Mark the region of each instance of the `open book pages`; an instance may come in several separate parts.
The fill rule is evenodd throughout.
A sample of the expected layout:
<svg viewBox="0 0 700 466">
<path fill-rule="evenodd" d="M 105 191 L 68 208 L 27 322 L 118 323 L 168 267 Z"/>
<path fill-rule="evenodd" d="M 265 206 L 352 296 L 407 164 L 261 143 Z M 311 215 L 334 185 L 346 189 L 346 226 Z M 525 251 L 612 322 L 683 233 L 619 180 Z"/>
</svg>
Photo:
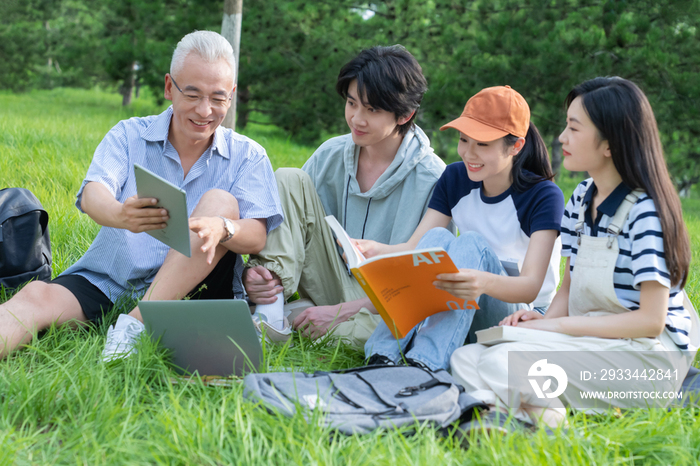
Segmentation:
<svg viewBox="0 0 700 466">
<path fill-rule="evenodd" d="M 351 239 L 337 220 L 333 215 L 325 216 L 325 220 L 328 224 L 343 248 L 348 265 L 351 269 L 357 267 L 366 259 L 362 253 L 356 248 Z"/>
<path fill-rule="evenodd" d="M 350 270 L 394 335 L 399 338 L 405 336 L 414 326 L 434 314 L 450 310 L 471 309 L 479 309 L 476 302 L 459 299 L 448 292 L 437 288 L 434 283 L 438 275 L 446 273 L 458 273 L 458 269 L 449 256 L 442 248 L 435 248 L 407 251 L 381 255 L 367 259 L 354 247 L 350 239 L 335 218 L 329 215 L 326 219 L 344 249 Z"/>
<path fill-rule="evenodd" d="M 445 257 L 448 262 L 452 263 L 443 248 L 432 248 L 410 251 L 403 251 L 380 255 L 367 259 L 353 243 L 351 239 L 334 216 L 330 215 L 325 217 L 325 219 L 336 236 L 342 247 L 346 256 L 347 264 L 350 269 L 354 269 L 373 262 L 393 257 L 398 257 L 410 255 L 415 256 L 420 253 L 427 254 L 433 253 L 431 257 L 426 255 L 427 259 L 422 259 L 424 262 L 431 263 L 431 259 L 436 260 L 435 254 L 439 252 L 439 257 Z M 458 271 L 454 265 L 450 271 Z M 420 256 L 416 259 L 420 264 L 421 260 Z M 440 262 L 438 258 L 437 262 Z"/>
</svg>

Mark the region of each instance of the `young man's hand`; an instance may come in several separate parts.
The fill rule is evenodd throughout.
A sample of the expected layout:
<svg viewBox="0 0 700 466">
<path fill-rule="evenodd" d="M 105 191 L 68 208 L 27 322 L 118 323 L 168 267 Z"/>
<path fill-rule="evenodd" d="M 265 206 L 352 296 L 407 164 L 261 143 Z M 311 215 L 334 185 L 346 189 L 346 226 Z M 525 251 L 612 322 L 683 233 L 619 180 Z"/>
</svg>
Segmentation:
<svg viewBox="0 0 700 466">
<path fill-rule="evenodd" d="M 245 269 L 243 277 L 243 284 L 250 300 L 256 304 L 269 304 L 273 303 L 277 300 L 276 295 L 285 290 L 282 286 L 281 281 L 274 273 L 262 266 L 256 266 L 254 267 Z"/>
<path fill-rule="evenodd" d="M 164 229 L 167 225 L 167 221 L 169 218 L 167 210 L 162 208 L 153 208 L 157 203 L 157 199 L 151 198 L 139 198 L 135 195 L 126 199 L 118 213 L 118 221 L 122 226 L 122 228 L 134 233 L 138 233 L 151 230 Z"/>
<path fill-rule="evenodd" d="M 370 240 L 358 239 L 352 239 L 354 244 L 363 255 L 367 258 L 373 257 L 391 252 L 388 247 L 388 245 L 374 241 Z"/>
<path fill-rule="evenodd" d="M 346 321 L 353 315 L 360 311 L 358 309 L 353 312 L 350 303 L 342 303 L 338 305 L 311 307 L 302 312 L 295 320 L 292 324 L 293 328 L 301 331 L 304 336 L 314 339 L 316 339 L 326 334 L 332 328 L 342 322 Z"/>
</svg>

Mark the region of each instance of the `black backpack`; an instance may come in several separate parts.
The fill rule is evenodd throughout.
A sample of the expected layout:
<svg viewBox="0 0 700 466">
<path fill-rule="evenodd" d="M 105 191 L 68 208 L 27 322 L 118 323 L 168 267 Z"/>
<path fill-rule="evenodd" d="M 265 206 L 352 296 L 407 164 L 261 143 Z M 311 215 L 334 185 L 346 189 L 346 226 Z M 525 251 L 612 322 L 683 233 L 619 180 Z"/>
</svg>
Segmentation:
<svg viewBox="0 0 700 466">
<path fill-rule="evenodd" d="M 51 279 L 51 254 L 48 224 L 48 214 L 31 191 L 21 188 L 7 188 L 0 190 L 0 286 L 12 289 L 33 279 L 46 280 Z"/>
</svg>

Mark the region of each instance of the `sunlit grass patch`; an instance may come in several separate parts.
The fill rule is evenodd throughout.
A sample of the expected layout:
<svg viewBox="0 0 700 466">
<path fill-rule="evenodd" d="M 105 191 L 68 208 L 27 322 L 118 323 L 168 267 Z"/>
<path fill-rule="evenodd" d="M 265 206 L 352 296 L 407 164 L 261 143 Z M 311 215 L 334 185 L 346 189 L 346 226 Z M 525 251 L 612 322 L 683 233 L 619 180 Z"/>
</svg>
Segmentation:
<svg viewBox="0 0 700 466">
<path fill-rule="evenodd" d="M 135 302 L 124 299 L 103 322 L 85 327 L 51 327 L 31 344 L 0 362 L 0 464 L 297 464 L 301 465 L 550 464 L 696 464 L 700 455 L 699 408 L 675 408 L 668 410 L 644 410 L 589 416 L 579 412 L 570 415 L 570 428 L 548 436 L 544 430 L 517 433 L 505 437 L 476 435 L 466 451 L 449 431 L 446 436 L 429 426 L 358 436 L 343 436 L 315 422 L 323 413 L 313 412 L 288 418 L 273 414 L 242 398 L 243 385 L 214 386 L 203 383 L 171 383 L 177 376 L 164 352 L 149 340 L 143 341 L 136 356 L 107 366 L 99 361 L 107 330 L 121 312 L 128 312 Z M 0 172 L 3 186 L 21 186 L 34 191 L 49 213 L 55 276 L 64 270 L 83 254 L 100 228 L 75 208 L 75 197 L 97 145 L 114 123 L 132 116 L 159 113 L 164 108 L 147 99 L 136 99 L 132 108 L 121 109 L 121 96 L 94 90 L 61 89 L 17 95 L 0 92 Z M 265 346 L 264 370 L 325 370 L 346 368 L 362 365 L 363 352 L 331 339 L 312 341 L 295 334 L 289 346 Z M 274 167 L 301 166 L 316 148 L 297 145 L 273 126 L 251 124 L 243 132 L 265 146 Z M 683 205 L 695 255 L 700 249 L 700 200 L 684 200 Z M 688 289 L 694 302 L 700 294 L 697 265 L 693 262 Z M 567 199 L 577 182 L 567 178 L 559 182 Z M 0 303 L 10 297 L 0 289 Z"/>
</svg>

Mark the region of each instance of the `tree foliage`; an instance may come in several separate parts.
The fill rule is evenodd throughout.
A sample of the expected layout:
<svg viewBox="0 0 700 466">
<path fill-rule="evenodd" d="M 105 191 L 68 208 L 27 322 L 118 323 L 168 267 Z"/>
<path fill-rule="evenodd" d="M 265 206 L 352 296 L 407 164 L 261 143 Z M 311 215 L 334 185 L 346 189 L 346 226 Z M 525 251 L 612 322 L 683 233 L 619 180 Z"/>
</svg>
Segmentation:
<svg viewBox="0 0 700 466">
<path fill-rule="evenodd" d="M 163 75 L 168 69 L 171 55 L 178 40 L 184 35 L 196 29 L 218 29 L 221 22 L 221 0 L 168 0 L 153 2 L 145 0 L 4 0 L 0 4 L 0 14 L 6 19 L 0 26 L 0 55 L 9 66 L 0 69 L 0 88 L 18 90 L 39 87 L 72 86 L 90 86 L 100 83 L 118 84 L 123 91 L 133 81 L 153 88 L 158 96 L 162 94 Z"/>
<path fill-rule="evenodd" d="M 146 0 L 105 0 L 100 2 L 105 25 L 100 39 L 104 47 L 103 62 L 104 69 L 113 81 L 121 83 L 120 89 L 125 96 L 129 96 L 133 81 L 151 88 L 162 102 L 163 74 L 169 70 L 170 59 L 175 46 L 181 37 L 196 29 L 220 29 L 222 0 L 169 0 L 154 2 Z"/>
<path fill-rule="evenodd" d="M 700 156 L 692 145 L 698 133 L 700 88 L 700 44 L 698 30 L 700 18 L 697 0 L 499 0 L 462 1 L 458 0 L 390 0 L 361 5 L 356 2 L 266 2 L 247 0 L 244 4 L 244 29 L 242 53 L 251 68 L 242 70 L 241 79 L 247 91 L 246 105 L 270 116 L 271 121 L 297 137 L 311 140 L 323 133 L 345 131 L 341 104 L 333 89 L 334 78 L 341 65 L 360 50 L 371 45 L 400 43 L 413 53 L 422 65 L 430 86 L 416 122 L 429 134 L 440 155 L 454 160 L 454 134 L 439 134 L 438 127 L 460 114 L 467 99 L 484 87 L 508 84 L 522 93 L 531 105 L 534 122 L 556 151 L 556 140 L 565 120 L 564 98 L 574 85 L 597 76 L 618 75 L 635 81 L 646 92 L 654 108 L 665 143 L 670 167 L 679 187 L 686 188 L 700 179 Z"/>
<path fill-rule="evenodd" d="M 238 123 L 239 127 L 244 127 L 251 110 L 268 115 L 271 122 L 283 128 L 299 139 L 309 141 L 317 140 L 322 131 L 338 132 L 342 130 L 342 102 L 334 89 L 339 68 L 358 52 L 358 37 L 367 26 L 359 14 L 350 12 L 346 6 L 338 8 L 335 2 L 272 2 L 264 0 L 244 0 L 243 20 L 240 61 Z"/>
<path fill-rule="evenodd" d="M 699 0 L 389 0 L 364 3 L 353 0 L 244 0 L 239 82 L 238 125 L 242 129 L 251 116 L 258 114 L 300 140 L 316 143 L 325 135 L 346 132 L 341 100 L 334 87 L 339 67 L 365 47 L 401 43 L 418 58 L 428 79 L 429 88 L 416 121 L 429 134 L 440 156 L 454 160 L 454 134 L 438 132 L 439 126 L 460 114 L 467 99 L 484 87 L 508 84 L 523 94 L 531 106 L 534 121 L 557 155 L 556 139 L 564 124 L 564 97 L 574 85 L 595 76 L 618 75 L 635 81 L 647 93 L 657 116 L 672 173 L 680 190 L 700 181 L 700 152 L 693 146 L 699 132 L 700 82 Z M 0 87 L 17 90 L 61 85 L 84 86 L 99 82 L 128 83 L 131 76 L 160 93 L 173 47 L 181 36 L 195 29 L 220 30 L 223 0 L 17 0 L 0 2 L 0 53 L 6 65 L 0 69 Z M 132 70 L 134 62 L 140 65 L 135 76 Z"/>
</svg>

